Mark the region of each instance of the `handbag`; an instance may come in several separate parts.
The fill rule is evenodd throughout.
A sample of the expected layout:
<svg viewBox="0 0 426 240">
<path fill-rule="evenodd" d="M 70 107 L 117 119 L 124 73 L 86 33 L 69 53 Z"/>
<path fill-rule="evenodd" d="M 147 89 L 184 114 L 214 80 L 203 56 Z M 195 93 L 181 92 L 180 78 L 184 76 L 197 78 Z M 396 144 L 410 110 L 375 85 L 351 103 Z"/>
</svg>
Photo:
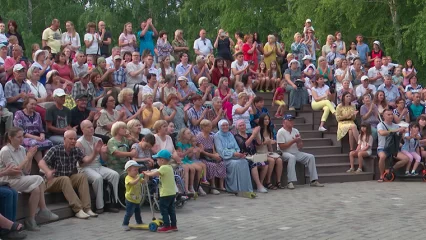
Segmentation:
<svg viewBox="0 0 426 240">
<path fill-rule="evenodd" d="M 246 156 L 246 159 L 253 161 L 255 163 L 259 162 L 263 162 L 267 161 L 267 155 L 269 154 L 265 153 L 263 154 L 255 154 L 250 156 Z"/>
</svg>

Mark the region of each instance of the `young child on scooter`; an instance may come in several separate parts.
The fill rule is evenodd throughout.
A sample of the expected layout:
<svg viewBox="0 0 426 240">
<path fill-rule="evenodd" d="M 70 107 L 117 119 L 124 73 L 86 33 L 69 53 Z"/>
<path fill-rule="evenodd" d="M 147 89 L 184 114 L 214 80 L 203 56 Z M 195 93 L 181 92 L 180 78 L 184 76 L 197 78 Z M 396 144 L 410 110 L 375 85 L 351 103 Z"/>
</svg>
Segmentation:
<svg viewBox="0 0 426 240">
<path fill-rule="evenodd" d="M 143 175 L 138 172 L 140 166 L 135 160 L 128 160 L 125 165 L 125 170 L 127 173 L 125 180 L 125 185 L 126 191 L 125 195 L 126 201 L 126 214 L 125 214 L 122 226 L 125 231 L 130 231 L 129 222 L 131 217 L 135 213 L 135 219 L 137 224 L 143 224 L 141 215 L 140 204 L 141 198 L 142 196 L 140 183 L 141 184 L 144 182 Z"/>
<path fill-rule="evenodd" d="M 412 176 L 417 176 L 418 174 L 416 171 L 418 167 L 421 160 L 420 151 L 420 144 L 419 146 L 420 135 L 419 130 L 420 132 L 420 126 L 416 123 L 412 123 L 409 127 L 409 132 L 405 133 L 404 138 L 404 144 L 401 149 L 401 152 L 406 155 L 409 159 L 409 163 L 407 165 L 405 174 L 406 176 L 411 175 L 409 171 L 413 160 L 414 158 L 415 162 L 411 173 Z"/>
<path fill-rule="evenodd" d="M 145 175 L 150 177 L 155 176 L 159 176 L 160 180 L 160 197 L 159 202 L 160 206 L 160 210 L 164 224 L 163 227 L 158 228 L 157 232 L 163 232 L 178 231 L 177 226 L 176 216 L 175 209 L 175 199 L 176 195 L 174 175 L 173 169 L 169 162 L 171 158 L 171 153 L 165 149 L 161 149 L 157 154 L 152 156 L 152 158 L 156 159 L 160 167 L 157 172 L 148 171 L 144 172 Z"/>
</svg>

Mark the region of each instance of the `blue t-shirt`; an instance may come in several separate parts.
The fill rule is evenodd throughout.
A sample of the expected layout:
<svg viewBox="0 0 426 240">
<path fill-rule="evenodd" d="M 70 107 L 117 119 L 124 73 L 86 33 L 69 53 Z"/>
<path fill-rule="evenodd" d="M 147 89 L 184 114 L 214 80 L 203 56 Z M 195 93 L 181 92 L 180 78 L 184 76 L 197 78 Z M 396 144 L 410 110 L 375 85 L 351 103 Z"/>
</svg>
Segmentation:
<svg viewBox="0 0 426 240">
<path fill-rule="evenodd" d="M 370 52 L 369 46 L 367 44 L 363 43 L 362 45 L 358 45 L 357 43 L 356 48 L 359 54 L 360 59 L 363 64 L 366 64 L 367 63 L 367 59 L 366 57 L 368 52 Z"/>
<path fill-rule="evenodd" d="M 419 105 L 411 104 L 409 107 L 410 111 L 411 110 L 414 117 L 414 119 L 415 119 L 421 115 L 422 113 L 423 115 L 424 106 L 420 104 Z"/>
<path fill-rule="evenodd" d="M 137 32 L 137 36 L 139 36 L 140 43 L 139 47 L 139 51 L 142 56 L 143 51 L 146 49 L 150 50 L 152 56 L 155 56 L 154 51 L 154 46 L 153 39 L 154 35 L 153 31 L 149 30 L 147 31 L 143 37 L 140 37 L 142 30 L 141 30 Z"/>
</svg>

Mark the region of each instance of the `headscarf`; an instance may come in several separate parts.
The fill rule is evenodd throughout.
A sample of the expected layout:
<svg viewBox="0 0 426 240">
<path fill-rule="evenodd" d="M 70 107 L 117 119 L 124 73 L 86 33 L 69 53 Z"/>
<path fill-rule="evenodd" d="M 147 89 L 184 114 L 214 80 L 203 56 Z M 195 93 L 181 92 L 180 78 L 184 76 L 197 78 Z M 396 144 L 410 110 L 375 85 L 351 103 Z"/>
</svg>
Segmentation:
<svg viewBox="0 0 426 240">
<path fill-rule="evenodd" d="M 228 123 L 229 124 L 227 120 L 225 119 L 223 119 L 218 122 L 218 127 L 219 131 L 223 132 L 222 131 L 222 128 L 221 128 L 224 123 Z"/>
</svg>

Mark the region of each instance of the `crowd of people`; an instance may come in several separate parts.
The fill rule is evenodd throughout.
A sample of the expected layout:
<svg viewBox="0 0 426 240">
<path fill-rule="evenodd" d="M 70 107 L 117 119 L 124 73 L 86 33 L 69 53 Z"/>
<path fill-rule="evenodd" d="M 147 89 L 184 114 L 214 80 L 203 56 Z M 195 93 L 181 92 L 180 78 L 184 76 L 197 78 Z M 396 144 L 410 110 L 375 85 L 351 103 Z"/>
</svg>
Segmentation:
<svg viewBox="0 0 426 240">
<path fill-rule="evenodd" d="M 182 30 L 176 30 L 172 41 L 168 40 L 168 32 L 158 32 L 151 19 L 141 22 L 139 31 L 135 32 L 132 23 L 126 23 L 117 40 L 119 45 L 112 47 L 113 34 L 109 31 L 104 21 L 88 23 L 82 42 L 71 21 L 65 23 L 66 32 L 61 33 L 60 20 L 54 19 L 49 27 L 44 30 L 41 39 L 41 47 L 37 42 L 31 45 L 32 56 L 24 56 L 25 46 L 15 21 L 0 24 L 0 120 L 6 130 L 3 146 L 0 152 L 1 210 L 0 225 L 4 239 L 24 239 L 22 224 L 16 223 L 16 191 L 30 194 L 29 211 L 24 223 L 26 230 L 39 231 L 35 216 L 51 220 L 59 218 L 46 207 L 43 192 L 62 192 L 78 218 L 87 219 L 107 211 L 118 212 L 117 205 L 105 205 L 103 195 L 104 179 L 111 183 L 116 201 L 121 173 L 126 169 L 126 216 L 122 226 L 127 231 L 130 217 L 135 213 L 137 223 L 141 223 L 138 192 L 134 186 L 146 181 L 144 177 L 160 176 L 160 181 L 167 182 L 165 189 L 160 189 L 160 206 L 166 225 L 158 231 L 164 232 L 177 230 L 173 201 L 175 194 L 206 194 L 202 186 L 209 186 L 210 193 L 231 192 L 253 192 L 252 179 L 258 193 L 285 188 L 294 189 L 296 178 L 295 163 L 299 162 L 308 167 L 311 187 L 323 187 L 318 180 L 314 155 L 302 152 L 303 140 L 298 130 L 294 128 L 294 116 L 286 110 L 298 110 L 305 104 L 310 104 L 314 110 L 324 110 L 318 131 L 327 131 L 325 124 L 331 113 L 338 121 L 337 141 L 349 135 L 351 173 L 362 173 L 362 159 L 372 154 L 373 141 L 378 141 L 379 169 L 383 173 L 385 159 L 391 155 L 384 147 L 388 132 L 396 131 L 404 135 L 405 142 L 397 157 L 395 168 L 407 166 L 407 174 L 415 175 L 421 156 L 426 156 L 426 149 L 420 148 L 426 140 L 425 90 L 417 82 L 417 71 L 409 58 L 404 65 L 396 64 L 384 52 L 379 41 L 374 41 L 372 51 L 360 35 L 347 48 L 340 32 L 328 36 L 325 45 L 321 48 L 310 19 L 306 20 L 303 32 L 296 33 L 289 49 L 273 34 L 267 36 L 264 43 L 258 33 L 249 34 L 235 33 L 235 40 L 222 28 L 210 41 L 205 30 L 201 29 L 198 38 L 191 45 L 184 39 Z M 180 175 L 184 181 L 184 187 L 176 192 L 170 185 L 170 172 L 168 166 L 172 166 L 174 173 Z M 272 106 L 277 106 L 276 114 L 271 116 L 259 92 L 270 93 L 273 97 Z M 138 175 L 139 163 L 150 169 L 160 168 L 159 172 L 148 172 Z M 287 161 L 287 187 L 281 184 L 282 172 Z M 89 187 L 93 188 L 96 198 L 96 206 L 91 207 Z M 272 117 L 283 118 L 283 126 L 273 126 Z M 37 162 L 41 172 L 31 172 L 32 161 Z M 284 92 L 289 92 L 289 103 L 285 103 Z M 354 166 L 354 157 L 359 159 L 358 170 Z M 360 126 L 355 122 L 359 113 L 362 122 Z M 190 61 L 190 52 L 195 54 L 195 62 Z M 414 160 L 414 168 L 409 172 Z"/>
</svg>

